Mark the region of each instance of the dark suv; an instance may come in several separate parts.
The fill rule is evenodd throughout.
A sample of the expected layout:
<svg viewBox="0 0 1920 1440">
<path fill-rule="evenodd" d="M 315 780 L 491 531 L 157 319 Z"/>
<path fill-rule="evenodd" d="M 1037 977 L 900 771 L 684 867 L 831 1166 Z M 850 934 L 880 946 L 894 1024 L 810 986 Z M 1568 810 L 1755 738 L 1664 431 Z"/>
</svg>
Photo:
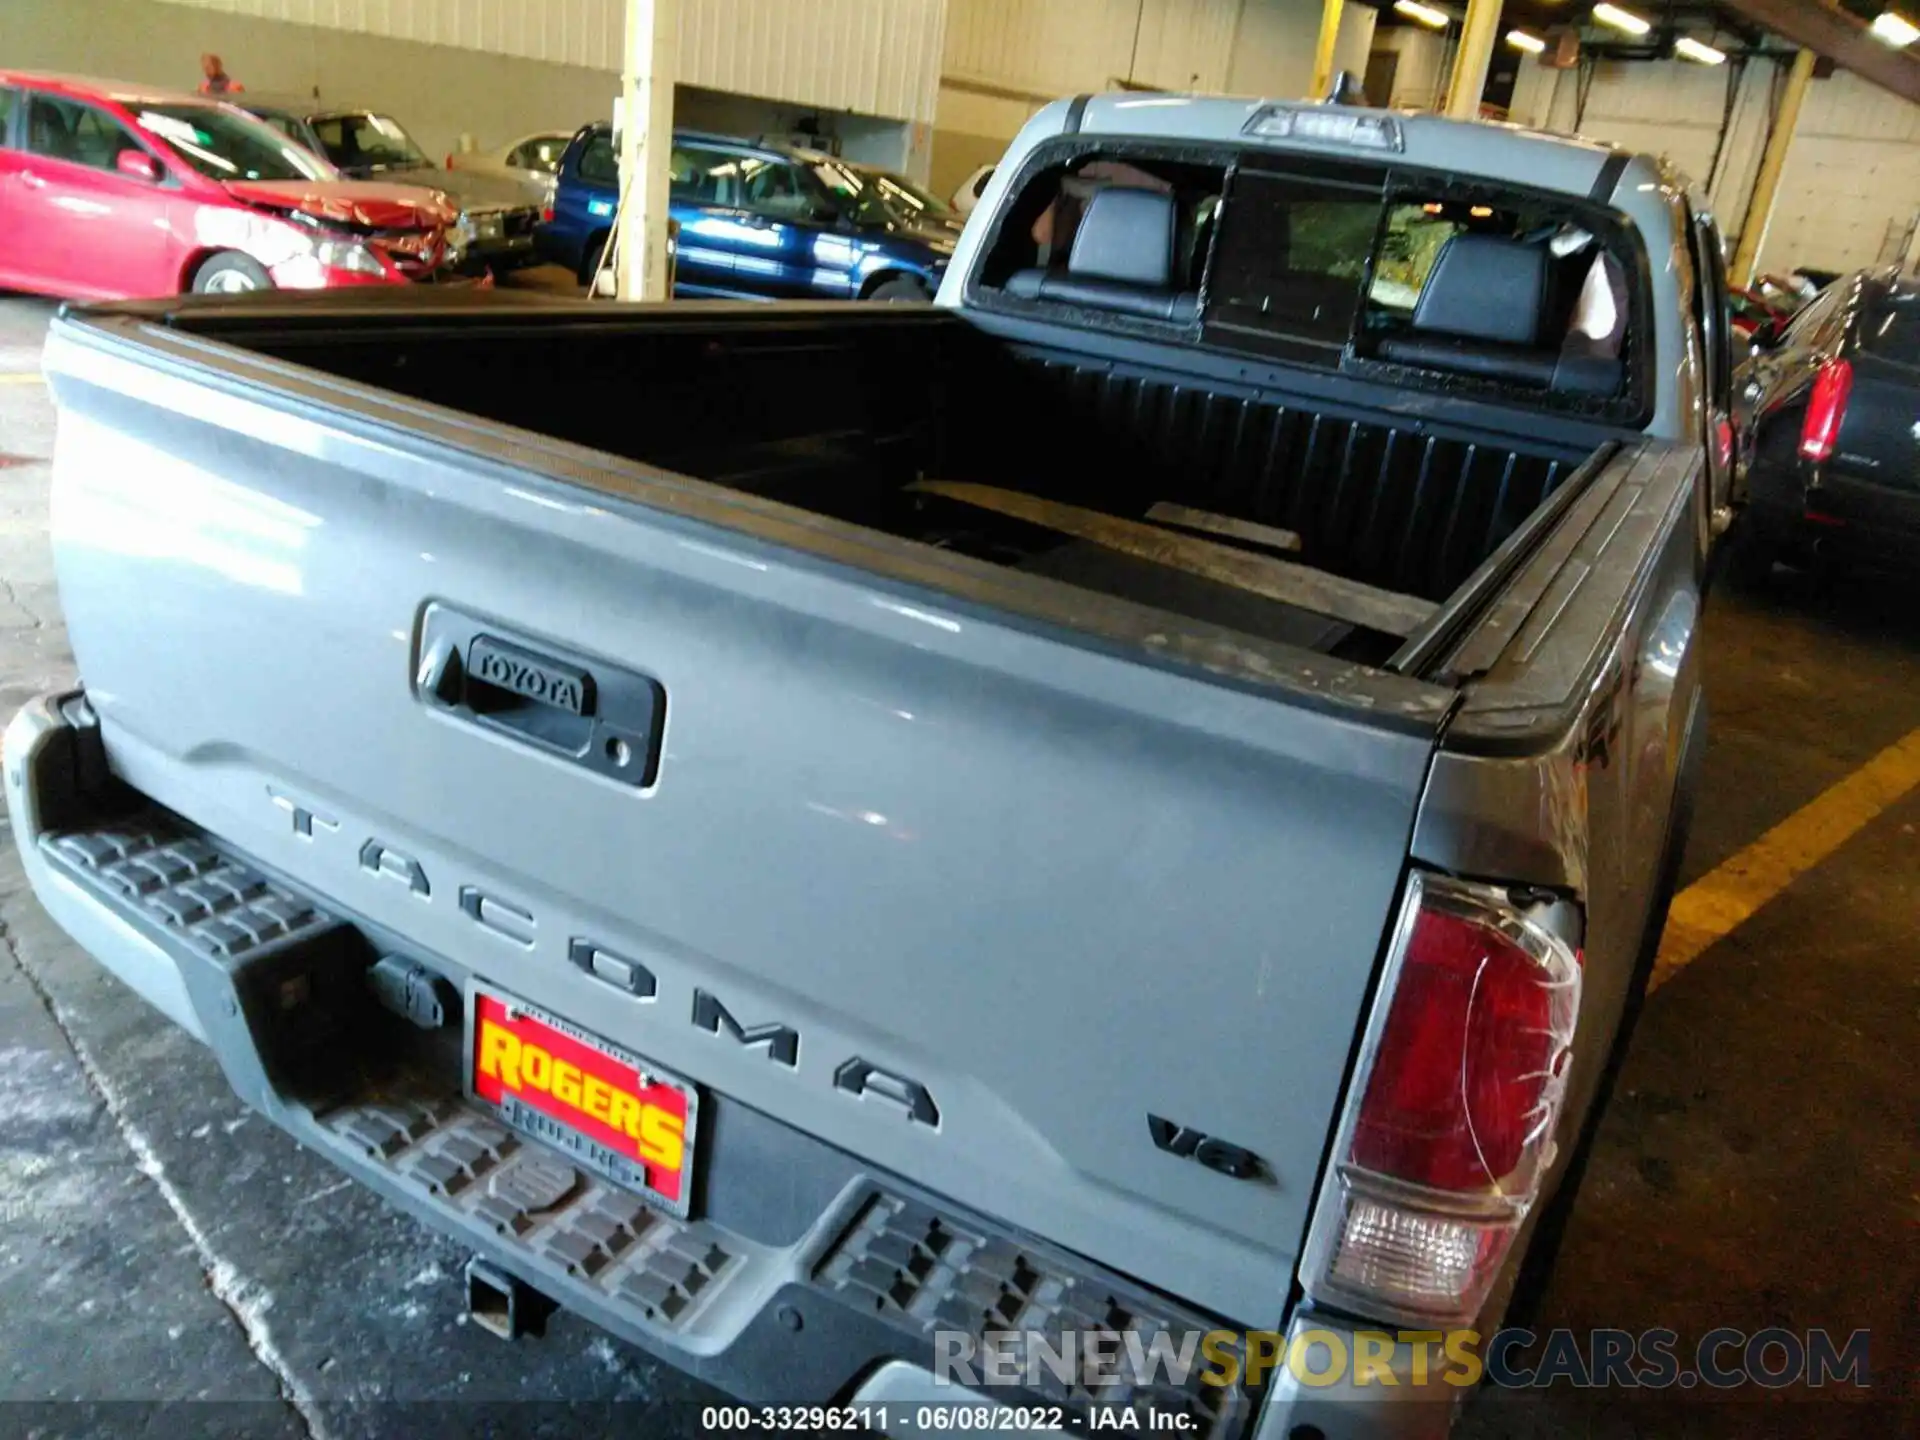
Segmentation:
<svg viewBox="0 0 1920 1440">
<path fill-rule="evenodd" d="M 1920 554 L 1920 285 L 1892 270 L 1862 273 L 1836 282 L 1789 320 L 1764 327 L 1754 335 L 1756 348 L 1738 380 L 1748 501 L 1729 554 L 1735 579 L 1750 583 L 1764 579 L 1776 561 L 1794 563 L 1842 553 L 1851 561 L 1906 567 Z"/>
<path fill-rule="evenodd" d="M 675 132 L 671 160 L 671 218 L 679 224 L 675 294 L 687 297 L 930 300 L 963 225 L 948 205 L 906 178 L 815 151 L 691 132 Z M 585 127 L 573 138 L 562 160 L 551 216 L 535 231 L 538 252 L 590 282 L 610 233 L 619 192 L 618 157 L 611 127 L 603 123 Z"/>
</svg>

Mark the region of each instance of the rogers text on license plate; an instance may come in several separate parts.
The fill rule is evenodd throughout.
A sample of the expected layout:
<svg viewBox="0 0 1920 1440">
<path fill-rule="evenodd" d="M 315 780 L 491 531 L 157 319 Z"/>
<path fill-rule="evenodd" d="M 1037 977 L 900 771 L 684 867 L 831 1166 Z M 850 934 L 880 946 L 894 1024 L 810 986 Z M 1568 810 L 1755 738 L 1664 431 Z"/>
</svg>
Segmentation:
<svg viewBox="0 0 1920 1440">
<path fill-rule="evenodd" d="M 676 1215 L 688 1214 L 698 1094 L 690 1084 L 665 1074 L 643 1060 L 534 1007 L 479 989 L 475 990 L 468 1049 L 472 1092 L 518 1129 L 550 1145 Z"/>
</svg>

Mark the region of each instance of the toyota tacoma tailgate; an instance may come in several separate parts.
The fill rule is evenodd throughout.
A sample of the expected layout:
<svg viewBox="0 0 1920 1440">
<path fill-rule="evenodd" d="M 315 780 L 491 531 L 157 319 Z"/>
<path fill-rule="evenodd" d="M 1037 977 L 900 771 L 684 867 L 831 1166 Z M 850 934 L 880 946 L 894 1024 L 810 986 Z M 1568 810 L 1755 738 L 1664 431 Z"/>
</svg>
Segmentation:
<svg viewBox="0 0 1920 1440">
<path fill-rule="evenodd" d="M 1375 672 L 1363 693 L 1316 692 L 1250 641 L 1153 633 L 1153 612 L 1102 600 L 1088 630 L 1057 609 L 1060 586 L 897 542 L 317 377 L 124 314 L 58 323 L 46 363 L 61 408 L 55 536 L 63 603 L 97 733 L 116 780 L 371 937 L 369 953 L 405 957 L 462 989 L 507 997 L 682 1080 L 699 1099 L 686 1176 L 694 1215 L 744 1215 L 742 1240 L 770 1247 L 796 1242 L 829 1208 L 770 1222 L 788 1151 L 728 1157 L 734 1113 L 800 1136 L 1242 1324 L 1280 1319 L 1448 691 Z"/>
</svg>

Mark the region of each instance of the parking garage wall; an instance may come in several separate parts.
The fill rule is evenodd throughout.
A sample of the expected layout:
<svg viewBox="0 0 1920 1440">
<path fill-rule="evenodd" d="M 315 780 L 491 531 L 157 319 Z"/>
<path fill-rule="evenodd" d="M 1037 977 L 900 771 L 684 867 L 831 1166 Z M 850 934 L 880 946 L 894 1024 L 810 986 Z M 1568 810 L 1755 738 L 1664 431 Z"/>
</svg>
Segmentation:
<svg viewBox="0 0 1920 1440">
<path fill-rule="evenodd" d="M 199 82 L 198 56 L 209 49 L 222 55 L 230 73 L 251 91 L 376 106 L 397 115 L 436 160 L 457 147 L 463 133 L 487 149 L 538 129 L 567 129 L 610 112 L 618 75 L 589 66 L 535 61 L 440 45 L 397 41 L 219 11 L 197 11 L 152 0 L 0 0 L 0 55 L 13 66 L 75 72 L 151 85 L 191 89 Z"/>
<path fill-rule="evenodd" d="M 358 0 L 0 0 L 0 57 L 5 63 L 184 88 L 197 84 L 199 53 L 214 50 L 248 90 L 378 107 L 397 115 L 435 159 L 461 147 L 463 137 L 485 150 L 541 128 L 566 130 L 609 115 L 619 86 L 623 0 L 567 0 L 534 6 L 521 0 L 375 5 Z M 763 133 L 810 114 L 854 157 L 924 171 L 937 75 L 943 0 L 813 0 L 801 7 L 770 0 L 688 0 L 682 11 L 682 122 Z M 723 41 L 720 22 L 729 15 L 744 23 Z"/>
<path fill-rule="evenodd" d="M 1436 109 L 1443 105 L 1454 49 L 1450 36 L 1414 25 L 1400 25 L 1379 33 L 1373 47 L 1376 52 L 1391 52 L 1397 57 L 1389 96 L 1374 97 L 1393 108 Z"/>
<path fill-rule="evenodd" d="M 1743 66 L 1706 67 L 1684 62 L 1602 62 L 1594 66 L 1582 105 L 1580 70 L 1523 64 L 1512 101 L 1512 119 L 1554 130 L 1584 134 L 1666 157 L 1695 183 L 1730 240 L 1738 237 L 1789 61 L 1755 58 Z M 1842 270 L 1894 257 L 1920 205 L 1920 108 L 1843 70 L 1812 84 L 1801 114 L 1774 213 L 1760 256 L 1761 270 L 1787 270 L 1799 265 Z"/>
<path fill-rule="evenodd" d="M 948 0 L 932 171 L 933 185 L 944 194 L 980 164 L 992 162 L 1035 109 L 1059 96 L 1127 87 L 1284 97 L 1302 97 L 1310 85 L 1322 0 Z M 1374 31 L 1374 10 L 1358 4 L 1346 6 L 1335 66 L 1362 73 Z"/>
<path fill-rule="evenodd" d="M 947 0 L 680 0 L 677 79 L 695 86 L 927 124 L 933 117 Z M 403 5 L 384 0 L 165 0 L 168 4 L 612 72 L 623 65 L 626 0 L 411 0 Z"/>
</svg>

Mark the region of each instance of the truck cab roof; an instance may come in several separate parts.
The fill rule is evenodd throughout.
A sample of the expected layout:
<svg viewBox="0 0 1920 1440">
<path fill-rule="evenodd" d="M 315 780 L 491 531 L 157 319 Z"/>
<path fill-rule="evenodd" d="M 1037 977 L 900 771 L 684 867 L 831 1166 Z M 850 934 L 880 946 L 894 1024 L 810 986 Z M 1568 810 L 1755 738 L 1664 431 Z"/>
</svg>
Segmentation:
<svg viewBox="0 0 1920 1440">
<path fill-rule="evenodd" d="M 1204 95 L 1118 93 L 1086 96 L 1048 106 L 1034 120 L 1057 111 L 1069 132 L 1261 145 L 1348 155 L 1381 148 L 1421 168 L 1488 174 L 1567 194 L 1591 195 L 1603 174 L 1616 173 L 1632 158 L 1631 153 L 1607 143 L 1496 122 L 1454 120 L 1427 112 Z M 1261 117 L 1284 113 L 1355 120 L 1354 132 L 1398 137 L 1393 143 L 1354 143 L 1323 136 L 1284 135 L 1260 127 Z M 1640 157 L 1649 167 L 1660 168 L 1652 157 Z M 1003 166 L 1018 161 L 1011 152 Z"/>
<path fill-rule="evenodd" d="M 1438 203 L 1468 211 L 1459 227 L 1522 224 L 1501 246 L 1474 239 L 1489 274 L 1517 296 L 1535 291 L 1545 225 L 1560 224 L 1578 253 L 1586 238 L 1605 233 L 1620 303 L 1627 306 L 1624 386 L 1615 386 L 1611 371 L 1533 386 L 1541 395 L 1579 392 L 1574 405 L 1654 435 L 1679 436 L 1692 422 L 1691 384 L 1680 319 L 1693 303 L 1689 288 L 1659 260 L 1687 238 L 1695 211 L 1683 179 L 1658 159 L 1585 139 L 1545 134 L 1517 126 L 1334 103 L 1122 92 L 1056 101 L 1034 113 L 1007 150 L 949 267 L 937 302 L 1040 318 L 1030 291 L 1036 280 L 1061 304 L 1061 276 L 1072 270 L 1028 224 L 1051 191 L 1073 183 L 1075 167 L 1100 162 L 1121 175 L 1148 167 L 1147 187 L 1186 184 L 1174 230 L 1182 264 L 1176 282 L 1147 298 L 1167 304 L 1165 322 L 1202 328 L 1201 309 L 1223 323 L 1230 307 L 1256 302 L 1223 294 L 1220 274 L 1211 272 L 1202 306 L 1201 263 L 1212 212 L 1230 173 L 1247 172 L 1247 186 L 1288 192 L 1328 184 L 1352 190 L 1355 205 L 1378 187 L 1451 220 Z M 1536 370 L 1557 346 L 1578 265 L 1548 265 L 1555 335 L 1542 353 L 1517 357 Z M 1387 330 L 1363 315 L 1358 359 L 1387 357 Z M 1476 352 L 1442 366 L 1441 389 L 1458 392 L 1462 366 L 1483 359 Z M 1308 336 L 1330 357 L 1344 334 Z M 1091 323 L 1137 329 L 1140 322 L 1091 315 Z M 1515 332 L 1538 329 L 1514 309 Z M 1263 256 L 1272 248 L 1270 239 L 1246 241 Z M 1325 315 L 1345 314 L 1344 294 Z M 1321 216 L 1314 233 L 1329 237 Z M 1242 232 L 1263 223 L 1244 218 Z"/>
</svg>

